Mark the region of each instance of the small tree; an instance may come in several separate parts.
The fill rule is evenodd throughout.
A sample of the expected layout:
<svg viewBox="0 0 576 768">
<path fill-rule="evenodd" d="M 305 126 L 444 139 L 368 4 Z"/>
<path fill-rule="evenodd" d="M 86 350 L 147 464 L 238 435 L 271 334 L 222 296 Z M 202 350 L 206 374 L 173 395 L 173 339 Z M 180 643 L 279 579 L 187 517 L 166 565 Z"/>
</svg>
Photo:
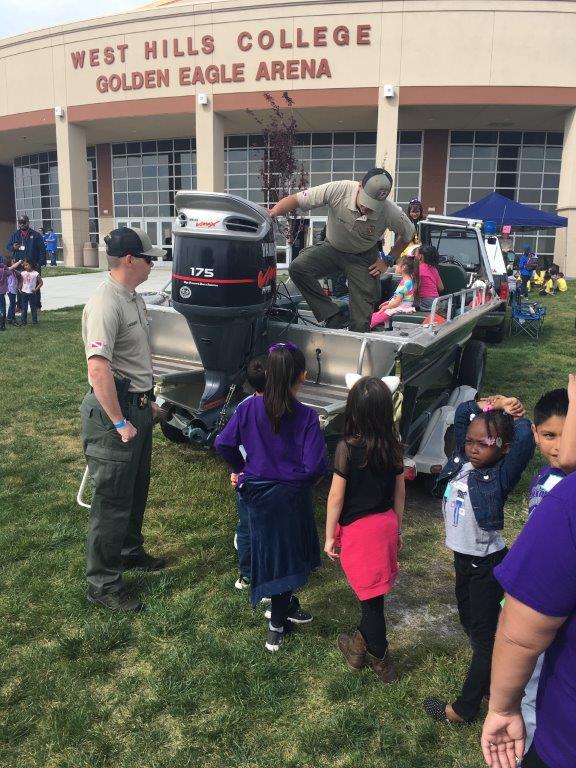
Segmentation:
<svg viewBox="0 0 576 768">
<path fill-rule="evenodd" d="M 261 187 L 266 205 L 272 206 L 282 198 L 308 186 L 308 176 L 302 163 L 298 163 L 295 155 L 297 124 L 293 113 L 294 101 L 285 90 L 281 96 L 286 106 L 281 106 L 270 92 L 263 93 L 269 108 L 264 119 L 251 110 L 246 110 L 261 128 L 261 133 L 264 139 L 264 154 L 260 173 Z M 287 214 L 288 226 L 282 231 L 286 239 L 294 248 L 303 230 L 303 222 L 293 211 Z"/>
</svg>

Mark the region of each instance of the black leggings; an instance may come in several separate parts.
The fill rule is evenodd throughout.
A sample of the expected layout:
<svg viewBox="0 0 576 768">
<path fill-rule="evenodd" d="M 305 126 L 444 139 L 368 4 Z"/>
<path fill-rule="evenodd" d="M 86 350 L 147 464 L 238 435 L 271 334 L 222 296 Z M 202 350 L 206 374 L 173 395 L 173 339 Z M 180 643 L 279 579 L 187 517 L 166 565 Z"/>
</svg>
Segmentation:
<svg viewBox="0 0 576 768">
<path fill-rule="evenodd" d="M 292 596 L 291 590 L 283 593 L 271 596 L 271 617 L 270 622 L 272 626 L 278 629 L 284 627 Z"/>
<path fill-rule="evenodd" d="M 366 600 L 360 602 L 362 613 L 359 629 L 366 642 L 368 650 L 375 657 L 382 659 L 386 653 L 388 647 L 388 643 L 386 633 L 386 625 L 384 613 L 384 595 L 380 595 L 373 598 Z"/>
</svg>

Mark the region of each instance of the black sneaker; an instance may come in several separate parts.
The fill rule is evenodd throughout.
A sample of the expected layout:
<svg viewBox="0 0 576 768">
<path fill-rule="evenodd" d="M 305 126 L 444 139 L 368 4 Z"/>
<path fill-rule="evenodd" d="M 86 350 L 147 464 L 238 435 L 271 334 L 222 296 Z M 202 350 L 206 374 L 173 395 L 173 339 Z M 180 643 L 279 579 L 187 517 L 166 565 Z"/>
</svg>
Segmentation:
<svg viewBox="0 0 576 768">
<path fill-rule="evenodd" d="M 140 553 L 123 558 L 123 570 L 141 570 L 149 572 L 156 572 L 165 568 L 167 563 L 166 558 L 156 558 L 145 552 Z"/>
<path fill-rule="evenodd" d="M 300 605 L 298 598 L 294 595 L 291 600 L 287 616 L 287 620 L 294 624 L 306 624 L 313 621 L 313 615 L 303 610 Z M 271 609 L 267 609 L 264 614 L 267 619 L 271 620 Z"/>
<path fill-rule="evenodd" d="M 285 635 L 284 630 L 280 631 L 273 629 L 269 627 L 268 630 L 267 637 L 265 645 L 266 650 L 273 652 L 277 652 L 280 648 L 284 641 Z"/>
<path fill-rule="evenodd" d="M 89 602 L 106 608 L 113 611 L 122 612 L 139 612 L 144 610 L 144 606 L 140 600 L 132 596 L 124 589 L 100 595 L 93 594 L 88 590 L 87 598 Z"/>
</svg>

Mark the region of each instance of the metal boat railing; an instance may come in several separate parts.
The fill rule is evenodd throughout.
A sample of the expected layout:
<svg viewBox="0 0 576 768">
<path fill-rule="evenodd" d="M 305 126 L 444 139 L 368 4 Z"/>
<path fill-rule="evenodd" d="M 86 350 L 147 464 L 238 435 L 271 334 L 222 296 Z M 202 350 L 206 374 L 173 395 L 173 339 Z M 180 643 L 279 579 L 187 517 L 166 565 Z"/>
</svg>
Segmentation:
<svg viewBox="0 0 576 768">
<path fill-rule="evenodd" d="M 435 298 L 432 304 L 429 315 L 429 326 L 436 325 L 436 315 L 444 319 L 448 322 L 486 304 L 486 295 L 490 294 L 490 300 L 496 298 L 496 294 L 493 287 L 482 284 L 483 285 L 469 287 L 456 292 Z M 445 305 L 445 315 L 439 311 L 439 307 Z M 453 309 L 455 305 L 457 306 L 456 315 L 453 314 Z"/>
</svg>

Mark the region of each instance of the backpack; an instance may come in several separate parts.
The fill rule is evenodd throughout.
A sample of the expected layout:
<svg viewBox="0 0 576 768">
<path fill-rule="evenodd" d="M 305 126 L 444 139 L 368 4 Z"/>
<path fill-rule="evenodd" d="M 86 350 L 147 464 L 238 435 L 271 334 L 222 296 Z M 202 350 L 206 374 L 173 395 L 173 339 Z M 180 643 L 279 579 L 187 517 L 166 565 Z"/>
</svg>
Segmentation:
<svg viewBox="0 0 576 768">
<path fill-rule="evenodd" d="M 531 253 L 529 256 L 524 268 L 527 270 L 535 270 L 537 269 L 539 265 L 538 258 L 535 254 Z"/>
</svg>

